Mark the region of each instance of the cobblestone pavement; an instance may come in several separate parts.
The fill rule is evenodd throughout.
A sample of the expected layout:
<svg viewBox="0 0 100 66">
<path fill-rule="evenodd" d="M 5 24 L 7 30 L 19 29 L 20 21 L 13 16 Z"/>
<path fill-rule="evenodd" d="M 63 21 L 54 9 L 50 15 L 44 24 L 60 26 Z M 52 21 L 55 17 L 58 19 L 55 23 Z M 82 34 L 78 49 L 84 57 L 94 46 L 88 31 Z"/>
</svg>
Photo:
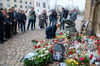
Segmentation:
<svg viewBox="0 0 100 66">
<path fill-rule="evenodd" d="M 23 66 L 23 62 L 20 63 L 20 59 L 25 55 L 30 52 L 34 50 L 33 49 L 31 41 L 33 39 L 41 40 L 45 39 L 45 30 L 39 30 L 38 26 L 37 29 L 33 31 L 31 31 L 31 30 L 24 33 L 19 32 L 18 34 L 14 36 L 9 40 L 4 43 L 5 44 L 0 44 L 0 66 Z M 79 29 L 80 26 L 79 26 L 81 18 L 80 20 L 79 18 L 76 22 L 77 26 L 76 24 L 76 29 L 77 27 L 79 31 L 80 27 Z"/>
</svg>

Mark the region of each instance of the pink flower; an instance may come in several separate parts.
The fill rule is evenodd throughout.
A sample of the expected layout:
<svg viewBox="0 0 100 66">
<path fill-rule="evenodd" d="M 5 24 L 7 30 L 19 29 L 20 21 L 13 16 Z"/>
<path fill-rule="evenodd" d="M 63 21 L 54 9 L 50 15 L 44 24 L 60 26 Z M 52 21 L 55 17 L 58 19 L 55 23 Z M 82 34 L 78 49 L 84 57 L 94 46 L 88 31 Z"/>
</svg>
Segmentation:
<svg viewBox="0 0 100 66">
<path fill-rule="evenodd" d="M 84 57 L 80 57 L 80 61 L 83 61 L 84 59 Z"/>
<path fill-rule="evenodd" d="M 44 41 L 40 41 L 40 43 L 44 43 Z"/>
<path fill-rule="evenodd" d="M 83 47 L 86 48 L 86 46 Z"/>
</svg>

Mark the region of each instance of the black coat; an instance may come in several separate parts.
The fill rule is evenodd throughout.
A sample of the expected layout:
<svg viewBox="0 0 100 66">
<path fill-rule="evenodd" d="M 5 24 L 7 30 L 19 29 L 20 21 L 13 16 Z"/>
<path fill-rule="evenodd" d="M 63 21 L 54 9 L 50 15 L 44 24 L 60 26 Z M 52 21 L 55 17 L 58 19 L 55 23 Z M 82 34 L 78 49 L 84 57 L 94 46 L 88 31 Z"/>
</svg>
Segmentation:
<svg viewBox="0 0 100 66">
<path fill-rule="evenodd" d="M 26 16 L 27 15 L 23 14 L 21 16 L 21 20 L 23 23 L 25 19 L 26 21 Z"/>
<path fill-rule="evenodd" d="M 50 26 L 46 28 L 46 38 L 49 39 L 55 38 L 56 34 L 57 27 L 55 26 L 57 25 L 52 25 L 54 26 Z"/>
<path fill-rule="evenodd" d="M 13 19 L 17 20 L 18 18 L 18 13 L 15 11 L 12 12 L 13 15 L 12 19 L 15 20 Z"/>
<path fill-rule="evenodd" d="M 13 20 L 13 13 L 11 12 L 7 13 L 9 14 L 9 17 L 12 22 Z"/>
<path fill-rule="evenodd" d="M 63 18 L 67 18 L 68 16 L 69 11 L 68 10 L 64 10 Z"/>
<path fill-rule="evenodd" d="M 2 26 L 4 24 L 5 20 L 4 16 L 0 11 L 0 26 Z"/>
<path fill-rule="evenodd" d="M 68 10 L 63 10 L 65 11 L 61 12 L 60 17 L 60 22 L 62 18 L 63 18 L 67 19 L 69 12 Z"/>
<path fill-rule="evenodd" d="M 57 19 L 57 12 L 55 11 L 53 11 L 51 15 L 52 20 L 53 18 L 56 19 Z"/>
</svg>

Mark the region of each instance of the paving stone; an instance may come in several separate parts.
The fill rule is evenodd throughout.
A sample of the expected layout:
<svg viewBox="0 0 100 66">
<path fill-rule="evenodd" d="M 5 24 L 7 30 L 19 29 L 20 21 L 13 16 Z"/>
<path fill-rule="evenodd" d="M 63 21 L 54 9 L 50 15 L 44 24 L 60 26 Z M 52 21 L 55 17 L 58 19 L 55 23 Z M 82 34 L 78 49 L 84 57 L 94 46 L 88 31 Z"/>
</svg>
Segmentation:
<svg viewBox="0 0 100 66">
<path fill-rule="evenodd" d="M 9 64 L 15 65 L 17 63 L 16 58 L 15 60 L 11 60 Z"/>
</svg>

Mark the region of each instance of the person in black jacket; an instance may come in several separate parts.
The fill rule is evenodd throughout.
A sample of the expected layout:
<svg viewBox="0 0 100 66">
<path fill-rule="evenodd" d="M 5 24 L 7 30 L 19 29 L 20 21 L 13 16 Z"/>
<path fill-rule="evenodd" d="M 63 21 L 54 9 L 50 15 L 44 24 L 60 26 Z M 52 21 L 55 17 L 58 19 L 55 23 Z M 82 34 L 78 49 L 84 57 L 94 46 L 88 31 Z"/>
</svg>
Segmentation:
<svg viewBox="0 0 100 66">
<path fill-rule="evenodd" d="M 4 25 L 6 24 L 3 13 L 3 9 L 1 7 L 0 10 L 0 43 L 1 45 L 4 41 Z"/>
<path fill-rule="evenodd" d="M 8 16 L 9 14 L 10 24 L 10 32 L 12 35 L 13 31 L 13 26 L 12 22 L 13 20 L 13 16 L 12 9 L 9 9 Z"/>
<path fill-rule="evenodd" d="M 54 9 L 52 12 L 51 19 L 52 17 L 52 25 L 56 25 L 57 23 L 57 13 Z"/>
<path fill-rule="evenodd" d="M 4 9 L 5 23 L 6 21 L 5 30 L 5 38 L 8 39 L 11 37 L 10 26 L 11 26 L 11 22 L 7 9 Z"/>
<path fill-rule="evenodd" d="M 67 19 L 69 11 L 64 9 L 63 7 L 62 10 L 60 17 L 60 20 L 61 24 L 60 29 L 63 29 L 64 30 L 65 25 L 64 21 L 66 20 L 64 19 Z"/>
<path fill-rule="evenodd" d="M 22 11 L 21 20 L 21 31 L 24 32 L 25 32 L 25 28 L 26 20 L 26 16 L 24 11 Z"/>
<path fill-rule="evenodd" d="M 55 24 L 57 25 L 53 25 L 46 28 L 46 37 L 47 39 L 51 39 L 56 37 L 56 32 L 57 28 L 61 25 L 59 24 Z"/>
<path fill-rule="evenodd" d="M 13 21 L 12 22 L 13 26 L 14 30 L 13 28 L 13 33 L 16 34 L 17 32 L 17 15 L 18 17 L 16 10 L 15 12 L 15 8 L 13 6 L 12 8 L 13 18 L 12 16 Z"/>
</svg>

